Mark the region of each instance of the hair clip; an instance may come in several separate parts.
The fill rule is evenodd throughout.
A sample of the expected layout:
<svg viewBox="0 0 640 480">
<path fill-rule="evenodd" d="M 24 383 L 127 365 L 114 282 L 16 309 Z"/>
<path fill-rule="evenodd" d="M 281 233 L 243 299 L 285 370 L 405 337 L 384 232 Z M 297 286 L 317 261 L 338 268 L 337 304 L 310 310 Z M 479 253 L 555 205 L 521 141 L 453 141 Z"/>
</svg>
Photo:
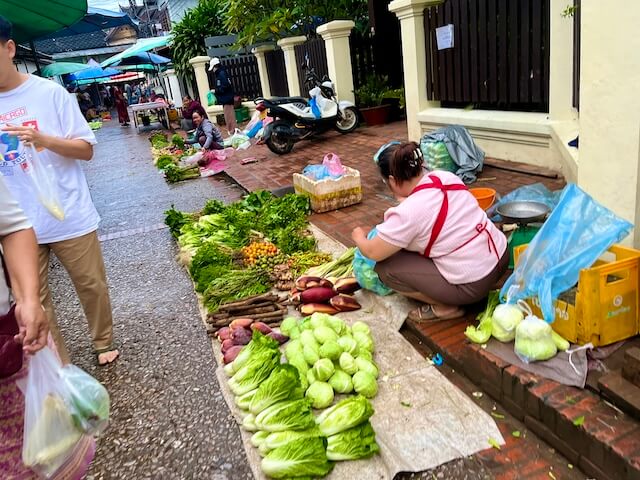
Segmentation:
<svg viewBox="0 0 640 480">
<path fill-rule="evenodd" d="M 374 156 L 373 159 L 376 164 L 378 164 L 380 155 L 389 147 L 393 145 L 397 145 L 401 143 L 400 141 L 395 141 L 395 140 L 387 143 L 380 147 L 379 149 Z"/>
</svg>

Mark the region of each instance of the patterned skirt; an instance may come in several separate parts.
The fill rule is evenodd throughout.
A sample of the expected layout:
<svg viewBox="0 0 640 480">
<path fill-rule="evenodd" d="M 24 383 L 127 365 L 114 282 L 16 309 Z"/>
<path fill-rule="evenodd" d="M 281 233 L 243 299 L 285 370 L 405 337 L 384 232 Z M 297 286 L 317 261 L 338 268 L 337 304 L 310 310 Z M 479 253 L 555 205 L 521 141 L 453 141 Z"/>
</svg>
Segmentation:
<svg viewBox="0 0 640 480">
<path fill-rule="evenodd" d="M 29 358 L 25 356 L 22 369 L 11 377 L 0 379 L 0 478 L 4 480 L 39 480 L 38 476 L 22 463 L 22 452 L 25 404 L 23 395 L 17 384 L 19 380 L 27 377 Z M 77 444 L 71 456 L 52 477 L 53 480 L 82 480 L 95 454 L 95 440 L 89 436 L 83 436 L 81 441 Z M 50 348 L 53 344 L 50 338 Z"/>
</svg>

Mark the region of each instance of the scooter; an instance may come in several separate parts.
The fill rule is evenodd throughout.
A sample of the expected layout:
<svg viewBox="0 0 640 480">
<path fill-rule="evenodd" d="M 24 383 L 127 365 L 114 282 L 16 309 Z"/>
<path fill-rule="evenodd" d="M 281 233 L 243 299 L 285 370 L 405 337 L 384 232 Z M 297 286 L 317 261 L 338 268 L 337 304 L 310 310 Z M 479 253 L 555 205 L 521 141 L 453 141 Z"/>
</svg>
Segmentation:
<svg viewBox="0 0 640 480">
<path fill-rule="evenodd" d="M 301 97 L 278 97 L 269 99 L 259 98 L 255 100 L 256 108 L 262 115 L 274 118 L 265 128 L 261 143 L 266 143 L 267 147 L 273 152 L 280 155 L 289 153 L 296 142 L 307 139 L 316 134 L 334 129 L 343 134 L 349 133 L 357 128 L 359 121 L 359 112 L 353 103 L 349 101 L 339 101 L 336 96 L 335 88 L 330 79 L 326 76 L 321 80 L 312 68 L 308 66 L 308 60 L 301 65 L 306 72 L 305 85 L 310 91 L 311 100 Z"/>
</svg>

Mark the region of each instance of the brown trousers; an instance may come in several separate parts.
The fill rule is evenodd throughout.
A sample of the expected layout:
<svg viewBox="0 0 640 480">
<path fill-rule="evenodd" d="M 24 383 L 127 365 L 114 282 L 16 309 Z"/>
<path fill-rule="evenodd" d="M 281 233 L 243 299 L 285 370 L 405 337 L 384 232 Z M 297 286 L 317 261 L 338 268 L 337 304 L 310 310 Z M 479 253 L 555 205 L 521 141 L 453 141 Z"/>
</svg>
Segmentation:
<svg viewBox="0 0 640 480">
<path fill-rule="evenodd" d="M 87 319 L 94 347 L 97 353 L 108 351 L 113 348 L 113 331 L 111 307 L 104 263 L 97 233 L 94 231 L 81 237 L 39 246 L 39 259 L 41 290 L 41 301 L 46 311 L 52 335 L 58 348 L 61 359 L 65 363 L 69 363 L 69 356 L 62 336 L 58 326 L 48 283 L 48 276 L 50 252 L 53 252 L 67 271 L 73 283 Z"/>
<path fill-rule="evenodd" d="M 223 105 L 223 111 L 225 119 L 225 123 L 230 135 L 233 135 L 237 126 L 234 105 Z"/>
</svg>

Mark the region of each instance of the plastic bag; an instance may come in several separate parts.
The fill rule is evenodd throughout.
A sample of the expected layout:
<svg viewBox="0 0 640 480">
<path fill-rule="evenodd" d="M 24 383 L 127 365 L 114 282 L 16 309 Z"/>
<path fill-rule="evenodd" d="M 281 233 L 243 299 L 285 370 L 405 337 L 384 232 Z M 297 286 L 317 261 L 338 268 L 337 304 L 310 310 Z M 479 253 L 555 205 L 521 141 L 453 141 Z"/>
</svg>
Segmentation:
<svg viewBox="0 0 640 480">
<path fill-rule="evenodd" d="M 598 203 L 574 184 L 570 184 L 564 190 L 556 207 L 521 256 L 513 273 L 507 280 L 501 291 L 501 298 L 506 297 L 509 304 L 532 297 L 538 297 L 544 320 L 553 323 L 555 315 L 554 301 L 559 295 L 577 284 L 580 270 L 589 267 L 613 244 L 620 241 L 628 235 L 633 227 L 631 223 L 618 217 L 612 212 Z"/>
<path fill-rule="evenodd" d="M 444 142 L 436 141 L 422 141 L 420 147 L 423 154 L 425 166 L 430 170 L 442 170 L 454 173 L 458 170 L 458 166 L 452 159 Z"/>
<path fill-rule="evenodd" d="M 250 130 L 246 131 L 246 135 L 250 138 L 254 138 L 257 134 L 262 128 L 263 124 L 261 120 L 259 120 L 256 124 L 252 126 Z"/>
<path fill-rule="evenodd" d="M 28 376 L 17 383 L 25 397 L 25 412 L 22 457 L 23 463 L 44 478 L 51 478 L 72 453 L 74 448 L 83 437 L 83 432 L 79 429 L 74 421 L 72 410 L 65 398 L 68 397 L 65 385 L 60 376 L 62 368 L 60 361 L 50 348 L 46 347 L 34 355 L 30 360 Z"/>
<path fill-rule="evenodd" d="M 553 331 L 550 325 L 533 314 L 527 304 L 523 301 L 519 302 L 520 307 L 526 306 L 527 315 L 525 319 L 520 322 L 516 328 L 515 337 L 514 351 L 519 358 L 525 363 L 529 363 L 535 361 L 543 361 L 554 357 L 557 353 L 557 347 L 553 337 Z"/>
<path fill-rule="evenodd" d="M 327 166 L 323 165 L 308 165 L 303 169 L 302 173 L 303 175 L 316 181 L 331 177 L 330 176 Z"/>
<path fill-rule="evenodd" d="M 393 291 L 384 285 L 375 271 L 376 262 L 364 256 L 357 247 L 354 254 L 354 259 L 352 263 L 354 275 L 361 286 L 366 289 L 372 291 L 377 294 L 383 296 L 393 293 Z M 377 234 L 377 229 L 375 228 L 369 232 L 367 238 L 370 239 L 374 238 Z"/>
<path fill-rule="evenodd" d="M 25 145 L 26 159 L 22 166 L 22 170 L 31 180 L 36 192 L 38 201 L 46 208 L 49 213 L 59 221 L 63 221 L 65 218 L 64 210 L 58 194 L 55 168 L 51 165 L 45 165 L 40 159 L 37 151 L 33 145 Z"/>
<path fill-rule="evenodd" d="M 207 94 L 207 100 L 208 106 L 211 106 L 216 105 L 217 101 L 217 99 L 215 95 L 212 91 L 209 91 Z"/>
<path fill-rule="evenodd" d="M 262 123 L 261 116 L 261 112 L 260 112 L 256 110 L 253 114 L 250 121 L 248 122 L 243 131 L 243 133 L 249 135 L 249 132 L 253 130 L 255 126 L 259 123 L 261 124 Z"/>
<path fill-rule="evenodd" d="M 334 153 L 329 153 L 324 156 L 322 164 L 327 167 L 327 171 L 332 178 L 339 178 L 347 172 L 341 162 L 340 157 Z"/>
<path fill-rule="evenodd" d="M 186 157 L 182 159 L 182 162 L 188 165 L 192 165 L 197 163 L 203 158 L 204 154 L 202 151 L 198 151 L 193 155 Z"/>
<path fill-rule="evenodd" d="M 241 132 L 239 129 L 236 129 L 233 135 L 228 139 L 230 143 L 228 146 L 225 139 L 224 145 L 225 147 L 230 146 L 237 149 L 242 145 L 249 141 L 249 137 Z M 247 147 L 242 148 L 246 149 Z"/>
<path fill-rule="evenodd" d="M 311 109 L 311 111 L 315 118 L 317 119 L 321 118 L 321 112 L 317 103 L 316 98 L 312 96 L 310 100 L 309 101 L 309 105 Z"/>
<path fill-rule="evenodd" d="M 489 217 L 493 217 L 492 220 L 499 221 L 502 219 L 497 214 L 497 207 L 506 203 L 514 201 L 532 201 L 542 203 L 548 206 L 551 212 L 555 208 L 559 200 L 562 191 L 557 191 L 553 192 L 541 183 L 535 183 L 537 184 L 527 185 L 517 188 L 498 200 L 488 211 L 487 213 Z"/>
<path fill-rule="evenodd" d="M 103 432 L 108 425 L 110 409 L 110 397 L 104 386 L 89 374 L 74 365 L 65 365 L 60 372 L 60 376 L 66 390 L 66 400 L 71 411 L 73 420 L 76 427 L 86 434 L 97 435 Z"/>
</svg>

